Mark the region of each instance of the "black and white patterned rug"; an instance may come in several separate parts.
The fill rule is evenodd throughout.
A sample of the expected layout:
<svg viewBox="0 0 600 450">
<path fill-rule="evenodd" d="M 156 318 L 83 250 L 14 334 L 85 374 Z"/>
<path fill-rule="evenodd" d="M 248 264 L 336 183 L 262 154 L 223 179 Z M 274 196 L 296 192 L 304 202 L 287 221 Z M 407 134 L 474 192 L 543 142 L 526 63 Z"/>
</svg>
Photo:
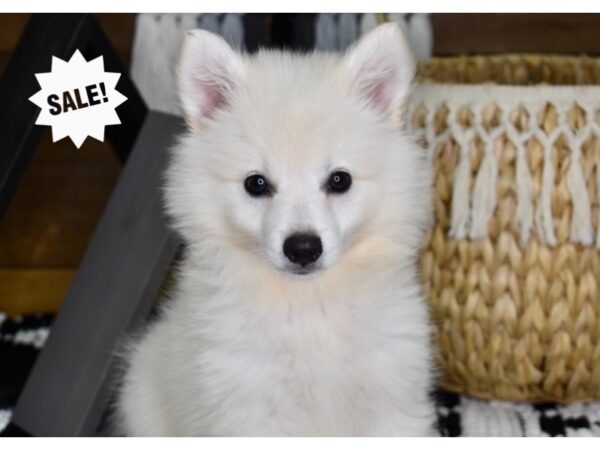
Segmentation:
<svg viewBox="0 0 600 450">
<path fill-rule="evenodd" d="M 577 404 L 566 406 L 551 404 L 534 405 L 480 400 L 447 392 L 439 392 L 435 394 L 437 408 L 438 424 L 442 436 L 574 436 L 600 436 L 600 403 Z M 11 412 L 31 368 L 49 333 L 53 315 L 34 315 L 11 319 L 0 312 L 0 435 L 10 422 Z"/>
</svg>

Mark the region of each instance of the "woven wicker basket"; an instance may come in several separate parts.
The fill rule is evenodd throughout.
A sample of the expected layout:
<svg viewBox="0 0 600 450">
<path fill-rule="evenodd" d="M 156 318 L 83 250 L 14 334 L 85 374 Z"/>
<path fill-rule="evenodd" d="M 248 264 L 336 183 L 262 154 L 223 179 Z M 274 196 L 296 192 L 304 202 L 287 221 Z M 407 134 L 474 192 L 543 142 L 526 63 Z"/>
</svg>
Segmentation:
<svg viewBox="0 0 600 450">
<path fill-rule="evenodd" d="M 422 84 L 416 89 L 408 112 L 411 125 L 423 146 L 429 150 L 435 169 L 434 222 L 422 255 L 422 273 L 438 334 L 442 384 L 451 390 L 492 399 L 565 402 L 600 399 L 600 208 L 600 85 L 600 59 L 568 57 L 497 56 L 434 59 L 422 62 L 419 71 Z"/>
</svg>

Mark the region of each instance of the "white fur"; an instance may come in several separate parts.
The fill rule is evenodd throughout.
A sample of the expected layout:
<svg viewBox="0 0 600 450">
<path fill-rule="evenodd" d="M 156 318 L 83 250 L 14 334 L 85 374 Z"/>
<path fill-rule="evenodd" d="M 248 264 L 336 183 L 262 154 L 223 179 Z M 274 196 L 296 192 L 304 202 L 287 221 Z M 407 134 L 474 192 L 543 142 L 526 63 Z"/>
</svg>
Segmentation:
<svg viewBox="0 0 600 450">
<path fill-rule="evenodd" d="M 322 54 L 300 55 L 263 51 L 250 58 L 230 51 L 222 40 L 202 31 L 188 36 L 179 73 L 181 94 L 191 127 L 174 149 L 166 177 L 165 204 L 173 225 L 188 245 L 178 275 L 178 283 L 160 319 L 129 347 L 128 365 L 118 403 L 117 418 L 124 433 L 131 435 L 209 435 L 216 436 L 285 435 L 431 435 L 435 414 L 428 395 L 432 384 L 431 328 L 418 280 L 415 258 L 428 220 L 430 175 L 425 155 L 401 129 L 395 110 L 407 95 L 414 62 L 397 27 L 387 24 L 375 30 L 344 56 Z M 318 272 L 305 276 L 289 274 L 281 245 L 288 234 L 308 228 L 318 233 L 324 243 Z M 271 198 L 252 198 L 244 191 L 243 180 L 252 172 L 264 173 L 277 187 Z M 346 194 L 327 195 L 321 187 L 332 170 L 343 168 L 353 175 L 353 185 Z M 190 100 L 220 97 L 217 107 L 192 105 Z"/>
</svg>

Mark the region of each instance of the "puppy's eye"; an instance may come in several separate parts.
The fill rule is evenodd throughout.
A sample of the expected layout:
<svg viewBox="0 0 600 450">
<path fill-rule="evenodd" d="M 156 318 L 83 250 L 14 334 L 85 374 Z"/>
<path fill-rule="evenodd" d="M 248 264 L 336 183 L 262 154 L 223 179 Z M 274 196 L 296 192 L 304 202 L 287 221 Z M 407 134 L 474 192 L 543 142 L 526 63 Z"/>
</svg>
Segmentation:
<svg viewBox="0 0 600 450">
<path fill-rule="evenodd" d="M 269 195 L 273 192 L 267 179 L 262 175 L 258 174 L 248 176 L 245 180 L 244 183 L 245 190 L 252 196 L 257 197 Z"/>
<path fill-rule="evenodd" d="M 350 174 L 346 172 L 342 171 L 334 172 L 330 175 L 326 185 L 326 188 L 329 193 L 340 194 L 346 192 L 350 187 L 352 183 L 352 178 Z"/>
</svg>

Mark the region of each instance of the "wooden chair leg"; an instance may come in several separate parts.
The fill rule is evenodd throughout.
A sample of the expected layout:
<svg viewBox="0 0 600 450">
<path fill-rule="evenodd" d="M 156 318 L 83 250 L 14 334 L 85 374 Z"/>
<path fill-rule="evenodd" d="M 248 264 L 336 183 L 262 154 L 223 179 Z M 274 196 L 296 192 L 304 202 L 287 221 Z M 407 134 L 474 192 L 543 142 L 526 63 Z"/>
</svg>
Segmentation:
<svg viewBox="0 0 600 450">
<path fill-rule="evenodd" d="M 106 406 L 107 398 L 105 389 L 112 354 L 119 339 L 136 321 L 147 316 L 177 248 L 177 240 L 166 227 L 161 205 L 161 176 L 166 160 L 169 146 L 183 127 L 181 119 L 160 113 L 150 112 L 95 232 L 61 310 L 56 318 L 46 345 L 39 356 L 15 408 L 12 420 L 13 425 L 34 436 L 93 436 Z"/>
</svg>

